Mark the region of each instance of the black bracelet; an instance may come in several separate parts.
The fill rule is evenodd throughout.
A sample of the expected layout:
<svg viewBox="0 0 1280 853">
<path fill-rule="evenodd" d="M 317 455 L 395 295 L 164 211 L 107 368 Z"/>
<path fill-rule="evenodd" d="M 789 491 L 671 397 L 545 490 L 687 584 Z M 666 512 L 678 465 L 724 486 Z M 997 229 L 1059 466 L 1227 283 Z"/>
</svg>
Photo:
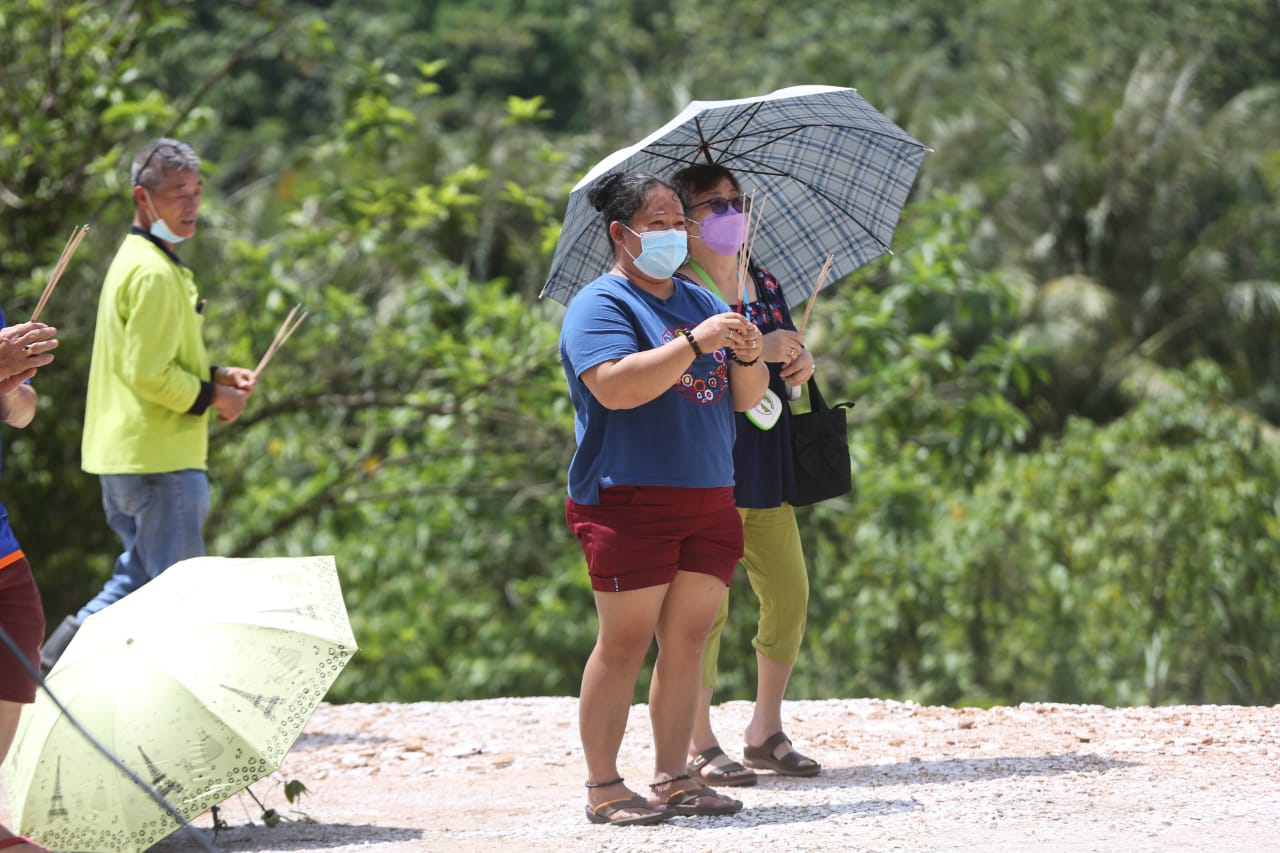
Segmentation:
<svg viewBox="0 0 1280 853">
<path fill-rule="evenodd" d="M 677 331 L 689 342 L 695 356 L 696 357 L 701 357 L 704 355 L 696 341 L 691 330 L 687 328 L 682 328 Z"/>
<path fill-rule="evenodd" d="M 749 361 L 743 361 L 740 359 L 730 350 L 728 354 L 730 359 L 731 359 L 740 366 L 748 367 L 754 365 L 760 361 L 760 355 Z"/>
</svg>

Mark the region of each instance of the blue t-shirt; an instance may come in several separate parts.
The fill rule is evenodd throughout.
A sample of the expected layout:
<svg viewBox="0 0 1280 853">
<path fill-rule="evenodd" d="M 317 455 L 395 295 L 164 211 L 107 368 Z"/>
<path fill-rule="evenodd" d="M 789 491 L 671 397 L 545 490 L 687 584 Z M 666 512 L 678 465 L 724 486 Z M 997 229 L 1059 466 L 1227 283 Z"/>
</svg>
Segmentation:
<svg viewBox="0 0 1280 853">
<path fill-rule="evenodd" d="M 0 560 L 21 549 L 19 544 L 10 526 L 7 510 L 0 502 Z M 0 311 L 0 328 L 4 328 L 6 324 L 2 308 Z M 2 457 L 2 442 L 0 442 L 0 457 Z"/>
<path fill-rule="evenodd" d="M 575 411 L 576 450 L 569 468 L 568 494 L 576 504 L 599 504 L 599 489 L 620 485 L 634 485 L 709 488 L 733 486 L 733 447 L 735 431 L 726 352 L 720 349 L 696 359 L 677 383 L 650 402 L 629 410 L 607 410 L 591 393 L 579 376 L 594 366 L 662 345 L 679 335 L 679 328 L 693 328 L 710 316 L 730 310 L 724 302 L 706 290 L 677 279 L 672 297 L 662 300 L 637 287 L 621 276 L 606 274 L 585 287 L 570 302 L 562 325 L 559 352 Z"/>
</svg>

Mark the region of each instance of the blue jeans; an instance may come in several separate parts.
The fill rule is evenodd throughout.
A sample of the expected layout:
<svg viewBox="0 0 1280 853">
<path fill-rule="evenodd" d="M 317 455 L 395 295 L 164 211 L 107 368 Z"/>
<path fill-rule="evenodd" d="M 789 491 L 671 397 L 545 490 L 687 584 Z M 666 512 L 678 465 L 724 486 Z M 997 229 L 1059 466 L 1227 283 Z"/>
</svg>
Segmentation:
<svg viewBox="0 0 1280 853">
<path fill-rule="evenodd" d="M 101 591 L 77 613 L 81 620 L 131 593 L 175 563 L 185 559 L 204 555 L 203 526 L 210 508 L 210 497 L 207 475 L 203 470 L 187 469 L 173 472 L 150 474 L 120 474 L 100 475 L 104 509 L 108 524 L 120 537 L 125 550 L 116 559 L 112 575 Z"/>
</svg>

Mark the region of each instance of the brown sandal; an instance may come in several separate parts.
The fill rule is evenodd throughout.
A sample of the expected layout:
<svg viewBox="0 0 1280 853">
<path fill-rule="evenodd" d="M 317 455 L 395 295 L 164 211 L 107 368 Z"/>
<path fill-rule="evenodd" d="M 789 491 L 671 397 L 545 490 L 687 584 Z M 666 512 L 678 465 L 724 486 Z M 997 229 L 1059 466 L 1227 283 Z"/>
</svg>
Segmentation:
<svg viewBox="0 0 1280 853">
<path fill-rule="evenodd" d="M 682 788 L 666 796 L 662 803 L 672 815 L 693 816 L 723 816 L 735 814 L 743 809 L 743 802 L 720 794 L 713 789 L 699 784 L 699 785 Z M 651 784 L 650 789 L 656 789 L 664 785 L 690 780 L 690 776 L 686 774 Z M 699 800 L 712 799 L 721 800 L 720 804 L 699 804 Z"/>
<path fill-rule="evenodd" d="M 649 825 L 662 822 L 674 816 L 665 809 L 656 807 L 641 796 L 633 794 L 628 797 L 607 801 L 594 807 L 589 804 L 585 805 L 585 812 L 588 820 L 594 824 L 609 824 L 621 826 Z M 620 784 L 625 780 L 620 777 L 602 782 L 585 782 L 586 788 L 601 788 Z M 612 815 L 629 810 L 649 812 L 647 814 L 615 819 Z"/>
<path fill-rule="evenodd" d="M 728 787 L 744 787 L 756 785 L 758 780 L 756 773 L 736 761 L 732 761 L 720 767 L 711 763 L 715 758 L 727 755 L 719 746 L 713 746 L 695 756 L 688 764 L 687 769 L 689 776 L 694 780 L 708 784 L 715 784 Z"/>
<path fill-rule="evenodd" d="M 770 736 L 760 747 L 744 746 L 744 764 L 748 767 L 759 770 L 769 769 L 782 776 L 809 777 L 818 775 L 821 771 L 821 765 L 791 748 L 780 758 L 776 758 L 773 753 L 778 745 L 785 743 L 790 747 L 791 741 L 781 730 Z"/>
<path fill-rule="evenodd" d="M 608 801 L 593 808 L 589 805 L 585 806 L 586 816 L 592 824 L 608 824 L 619 826 L 651 825 L 667 820 L 675 814 L 666 809 L 656 809 L 654 805 L 638 794 L 627 798 Z M 625 818 L 614 818 L 613 815 L 628 810 L 644 810 L 649 813 Z"/>
</svg>

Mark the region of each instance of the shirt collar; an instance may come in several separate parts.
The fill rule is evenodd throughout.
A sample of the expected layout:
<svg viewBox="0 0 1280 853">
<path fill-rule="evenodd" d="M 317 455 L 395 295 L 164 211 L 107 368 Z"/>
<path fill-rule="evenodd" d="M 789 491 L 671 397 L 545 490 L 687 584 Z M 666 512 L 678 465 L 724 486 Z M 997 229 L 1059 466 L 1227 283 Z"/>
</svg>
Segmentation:
<svg viewBox="0 0 1280 853">
<path fill-rule="evenodd" d="M 157 237 L 139 226 L 135 225 L 131 225 L 130 230 L 130 234 L 141 236 L 152 243 L 162 251 L 174 262 L 180 266 L 190 269 L 186 264 Z"/>
</svg>

